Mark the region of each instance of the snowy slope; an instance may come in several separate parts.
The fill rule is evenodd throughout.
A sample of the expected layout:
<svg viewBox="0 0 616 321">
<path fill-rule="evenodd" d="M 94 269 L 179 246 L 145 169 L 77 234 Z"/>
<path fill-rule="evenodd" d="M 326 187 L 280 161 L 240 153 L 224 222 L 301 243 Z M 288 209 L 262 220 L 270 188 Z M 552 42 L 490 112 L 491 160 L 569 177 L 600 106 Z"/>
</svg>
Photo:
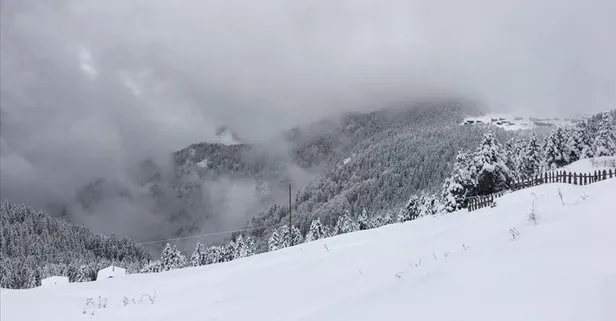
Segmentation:
<svg viewBox="0 0 616 321">
<path fill-rule="evenodd" d="M 596 171 L 594 170 L 612 169 L 616 169 L 616 156 L 606 156 L 602 157 L 598 157 L 586 159 L 579 160 L 566 166 L 562 168 L 562 170 L 581 173 L 588 173 Z"/>
<path fill-rule="evenodd" d="M 613 201 L 616 179 L 581 187 L 555 184 L 544 185 L 506 195 L 497 201 L 498 207 L 425 218 L 403 224 L 395 224 L 378 229 L 343 235 L 226 263 L 146 275 L 130 275 L 123 278 L 26 290 L 2 290 L 1 321 L 38 320 L 86 320 L 203 321 L 207 320 L 296 321 L 426 320 L 547 321 L 557 320 L 616 321 L 616 257 L 613 252 L 616 242 L 616 212 Z M 107 308 L 87 309 L 93 315 L 81 313 L 87 298 L 107 297 Z M 123 296 L 139 298 L 144 293 L 155 293 L 157 300 L 122 306 Z M 535 197 L 539 225 L 528 223 L 528 213 Z M 519 237 L 512 241 L 511 228 L 519 230 Z M 558 195 L 558 188 L 564 196 L 564 207 Z"/>
</svg>

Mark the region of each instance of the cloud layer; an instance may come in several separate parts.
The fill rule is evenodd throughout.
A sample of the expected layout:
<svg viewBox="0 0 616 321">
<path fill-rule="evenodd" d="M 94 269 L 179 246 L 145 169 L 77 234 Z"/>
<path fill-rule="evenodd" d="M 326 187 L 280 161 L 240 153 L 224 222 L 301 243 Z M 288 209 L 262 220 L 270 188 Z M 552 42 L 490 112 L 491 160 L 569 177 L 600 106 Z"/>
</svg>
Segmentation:
<svg viewBox="0 0 616 321">
<path fill-rule="evenodd" d="M 75 188 L 98 176 L 122 177 L 128 165 L 149 156 L 163 160 L 168 153 L 194 142 L 214 140 L 217 126 L 226 125 L 250 140 L 262 140 L 285 128 L 345 110 L 371 109 L 426 96 L 458 96 L 476 99 L 496 110 L 563 114 L 598 111 L 613 107 L 616 100 L 616 2 L 609 0 L 542 0 L 457 1 L 447 0 L 377 1 L 271 0 L 253 1 L 193 0 L 2 0 L 0 71 L 2 196 L 34 202 L 71 197 Z"/>
</svg>

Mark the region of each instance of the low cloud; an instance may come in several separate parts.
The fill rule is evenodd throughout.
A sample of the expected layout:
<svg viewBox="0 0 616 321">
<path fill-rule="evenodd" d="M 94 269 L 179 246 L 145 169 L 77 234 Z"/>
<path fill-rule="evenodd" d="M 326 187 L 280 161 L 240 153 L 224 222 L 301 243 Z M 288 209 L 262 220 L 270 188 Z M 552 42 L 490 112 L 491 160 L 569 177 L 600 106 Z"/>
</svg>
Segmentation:
<svg viewBox="0 0 616 321">
<path fill-rule="evenodd" d="M 1 4 L 0 100 L 2 197 L 44 204 L 52 200 L 73 198 L 75 189 L 101 176 L 122 179 L 128 168 L 146 157 L 167 163 L 171 152 L 198 141 L 216 141 L 216 129 L 225 125 L 250 142 L 264 141 L 282 130 L 346 110 L 367 110 L 424 97 L 456 96 L 475 99 L 496 110 L 556 114 L 586 113 L 611 108 L 616 100 L 616 20 L 616 2 L 608 0 L 533 1 L 529 0 L 478 1 L 428 0 L 398 1 L 265 1 L 180 0 L 2 0 Z"/>
</svg>

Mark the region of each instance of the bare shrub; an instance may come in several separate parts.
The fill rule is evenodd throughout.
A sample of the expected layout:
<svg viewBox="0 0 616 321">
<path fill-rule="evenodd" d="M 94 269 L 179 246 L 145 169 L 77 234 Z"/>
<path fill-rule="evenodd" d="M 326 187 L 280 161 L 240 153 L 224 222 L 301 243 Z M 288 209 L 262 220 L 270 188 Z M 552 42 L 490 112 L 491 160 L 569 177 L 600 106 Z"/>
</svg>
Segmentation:
<svg viewBox="0 0 616 321">
<path fill-rule="evenodd" d="M 511 240 L 514 241 L 518 239 L 520 235 L 520 232 L 514 227 L 515 228 L 511 228 L 509 231 L 512 237 Z"/>
</svg>

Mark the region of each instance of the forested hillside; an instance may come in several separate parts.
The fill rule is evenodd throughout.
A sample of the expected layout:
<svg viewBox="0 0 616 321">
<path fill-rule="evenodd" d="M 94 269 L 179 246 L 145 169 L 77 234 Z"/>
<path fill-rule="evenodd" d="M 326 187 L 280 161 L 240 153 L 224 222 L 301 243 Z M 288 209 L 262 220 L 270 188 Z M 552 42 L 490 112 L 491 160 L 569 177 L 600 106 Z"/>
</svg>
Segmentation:
<svg viewBox="0 0 616 321">
<path fill-rule="evenodd" d="M 131 271 L 138 270 L 143 264 L 149 260 L 149 254 L 147 250 L 136 245 L 134 241 L 124 238 L 109 237 L 94 234 L 84 227 L 71 224 L 38 211 L 25 204 L 17 204 L 5 199 L 0 206 L 0 288 L 27 288 L 40 285 L 42 278 L 55 275 L 64 275 L 69 277 L 70 281 L 88 281 L 95 280 L 97 271 L 112 264 L 124 267 Z"/>
<path fill-rule="evenodd" d="M 261 252 L 274 250 L 327 237 L 414 219 L 423 216 L 451 212 L 464 208 L 469 197 L 488 194 L 509 189 L 515 181 L 540 173 L 558 168 L 580 159 L 616 154 L 616 111 L 599 114 L 571 126 L 557 128 L 544 138 L 538 138 L 534 133 L 518 134 L 512 138 L 495 128 L 481 126 L 461 127 L 443 126 L 440 137 L 453 139 L 445 134 L 457 133 L 461 139 L 456 146 L 444 145 L 451 149 L 454 160 L 451 169 L 444 169 L 443 180 L 418 183 L 426 189 L 410 191 L 403 204 L 372 212 L 366 211 L 367 206 L 354 213 L 349 200 L 339 184 L 326 192 L 333 194 L 338 193 L 329 200 L 324 191 L 311 185 L 298 194 L 294 208 L 293 227 L 287 226 L 288 210 L 282 207 L 275 206 L 252 221 L 254 230 L 248 234 L 237 235 L 229 243 L 209 246 L 198 244 L 190 260 L 169 245 L 159 261 L 155 262 L 142 272 L 152 272 L 191 265 L 195 266 L 228 261 Z M 405 185 L 381 184 L 352 200 L 358 201 L 362 197 L 373 197 L 385 192 L 394 193 Z M 374 179 L 379 180 L 388 169 L 396 173 L 406 171 L 403 167 L 387 168 L 388 164 L 395 164 L 405 159 L 395 159 L 389 163 L 385 162 L 387 153 L 380 153 L 381 160 L 374 165 L 383 167 L 383 172 L 376 171 Z M 314 189 L 317 195 L 313 212 L 301 212 L 309 199 L 302 199 L 301 194 Z M 354 161 L 350 160 L 335 167 L 320 180 L 324 181 L 342 171 Z M 369 147 L 364 154 L 354 155 L 355 160 L 374 155 Z M 318 210 L 332 204 L 340 204 L 332 211 L 323 213 Z M 463 135 L 465 128 L 481 128 L 478 132 L 471 131 L 469 135 Z M 420 161 L 410 162 L 405 166 L 416 166 Z M 414 142 L 408 135 L 401 141 Z M 418 126 L 423 132 L 432 133 L 429 129 Z M 434 123 L 432 127 L 438 133 L 439 126 Z M 410 175 L 404 183 L 414 178 Z M 434 133 L 431 138 L 438 142 Z M 439 166 L 429 168 L 434 171 Z M 427 147 L 427 151 L 435 152 Z M 363 182 L 359 178 L 356 183 Z"/>
<path fill-rule="evenodd" d="M 287 202 L 287 188 L 290 183 L 297 197 L 297 210 L 304 221 L 301 228 L 305 233 L 312 218 L 319 217 L 332 222 L 341 211 L 359 212 L 365 209 L 372 212 L 391 208 L 405 202 L 410 193 L 428 188 L 434 191 L 450 169 L 457 148 L 475 146 L 484 128 L 457 126 L 464 117 L 478 113 L 477 107 L 467 102 L 443 101 L 388 108 L 368 113 L 354 112 L 346 113 L 315 123 L 294 128 L 269 141 L 256 144 L 243 143 L 230 145 L 203 142 L 190 145 L 174 153 L 169 170 L 151 160 L 144 161 L 123 181 L 101 178 L 77 192 L 77 206 L 72 207 L 89 215 L 106 215 L 106 204 L 117 202 L 135 205 L 137 212 L 147 212 L 159 221 L 145 240 L 188 236 L 201 232 L 212 232 L 244 226 L 246 221 L 258 216 L 254 224 L 274 225 L 278 223 L 279 205 Z M 518 135 L 501 131 L 499 135 Z"/>
<path fill-rule="evenodd" d="M 450 173 L 457 150 L 475 148 L 488 126 L 458 126 L 464 116 L 476 111 L 471 106 L 448 102 L 423 105 L 413 108 L 387 109 L 365 114 L 349 114 L 342 124 L 338 136 L 328 133 L 313 140 L 313 145 L 303 143 L 312 154 L 332 155 L 333 160 L 324 173 L 296 194 L 293 208 L 300 231 L 305 234 L 308 230 L 312 220 L 318 217 L 325 225 L 334 226 L 339 216 L 346 213 L 354 218 L 366 211 L 368 216 L 398 208 L 408 201 L 409 196 L 421 191 L 433 193 L 440 189 L 443 180 Z M 252 219 L 251 226 L 276 226 L 287 213 L 287 208 L 276 205 Z M 527 133 L 511 132 L 497 129 L 496 134 L 504 140 L 513 137 L 524 137 Z M 266 246 L 261 243 L 260 248 Z"/>
</svg>

